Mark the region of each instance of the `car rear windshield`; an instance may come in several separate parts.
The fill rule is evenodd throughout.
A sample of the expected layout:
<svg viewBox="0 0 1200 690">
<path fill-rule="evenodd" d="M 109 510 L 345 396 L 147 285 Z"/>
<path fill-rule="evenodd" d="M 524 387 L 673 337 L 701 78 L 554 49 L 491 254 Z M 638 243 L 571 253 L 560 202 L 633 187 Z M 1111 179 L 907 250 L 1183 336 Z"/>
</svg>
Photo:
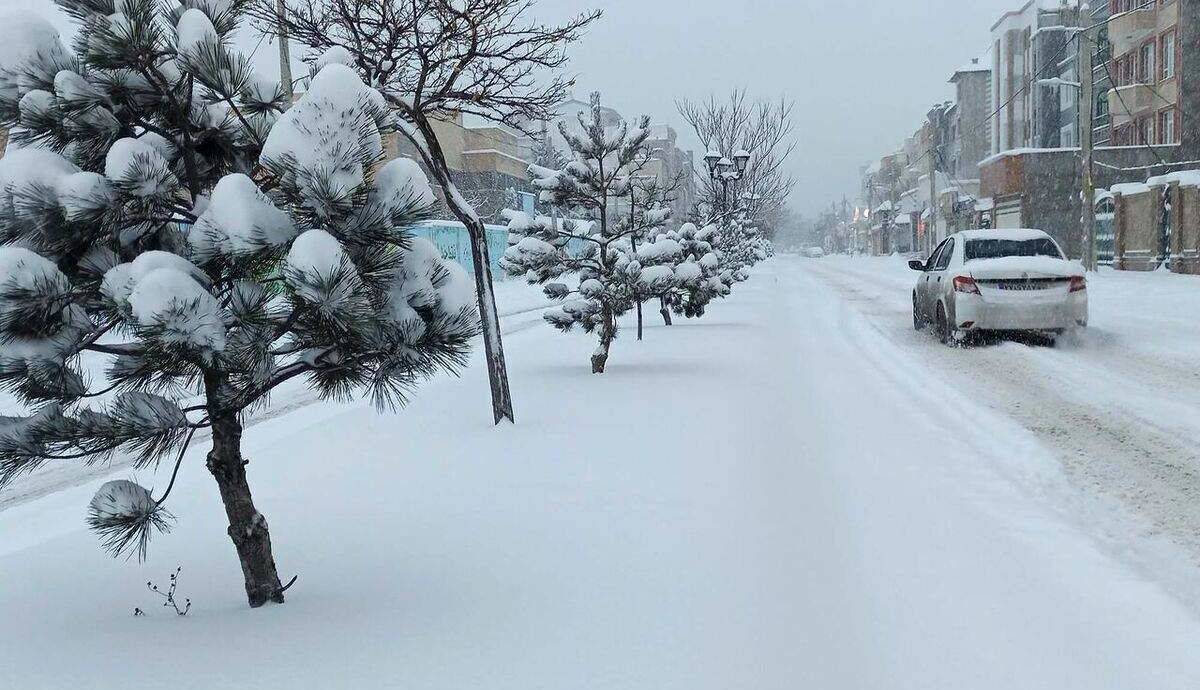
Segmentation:
<svg viewBox="0 0 1200 690">
<path fill-rule="evenodd" d="M 990 259 L 1008 257 L 1022 257 L 1043 256 L 1057 258 L 1063 257 L 1055 243 L 1049 237 L 1025 240 L 987 239 L 968 240 L 965 246 L 965 260 Z"/>
</svg>

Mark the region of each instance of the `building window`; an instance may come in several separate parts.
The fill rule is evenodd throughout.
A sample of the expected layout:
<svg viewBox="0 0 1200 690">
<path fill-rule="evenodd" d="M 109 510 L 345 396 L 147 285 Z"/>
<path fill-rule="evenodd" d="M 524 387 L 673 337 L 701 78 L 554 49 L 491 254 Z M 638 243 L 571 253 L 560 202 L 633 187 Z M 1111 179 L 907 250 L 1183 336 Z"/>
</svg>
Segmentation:
<svg viewBox="0 0 1200 690">
<path fill-rule="evenodd" d="M 1073 125 L 1062 126 L 1060 130 L 1060 146 L 1064 148 L 1073 148 L 1079 144 L 1075 141 L 1075 129 Z"/>
<path fill-rule="evenodd" d="M 1117 86 L 1126 86 L 1132 84 L 1134 80 L 1134 66 L 1135 56 L 1132 53 L 1118 60 L 1118 82 Z"/>
<path fill-rule="evenodd" d="M 1136 127 L 1137 138 L 1136 145 L 1149 145 L 1155 143 L 1155 118 L 1147 117 L 1139 120 Z"/>
<path fill-rule="evenodd" d="M 1143 45 L 1140 52 L 1140 58 L 1138 68 L 1138 75 L 1139 83 L 1151 83 L 1155 81 L 1155 77 L 1157 73 L 1155 69 L 1155 59 L 1156 47 L 1155 42 L 1150 42 Z"/>
<path fill-rule="evenodd" d="M 1161 42 L 1161 67 L 1162 65 L 1161 79 L 1166 80 L 1175 76 L 1176 68 L 1176 31 L 1171 31 L 1163 36 Z"/>
<path fill-rule="evenodd" d="M 1108 93 L 1101 93 L 1096 96 L 1095 111 L 1094 116 L 1097 118 L 1102 118 L 1109 115 L 1110 106 Z"/>
<path fill-rule="evenodd" d="M 1159 138 L 1158 143 L 1168 145 L 1177 143 L 1177 113 L 1174 108 L 1170 108 L 1163 111 L 1159 114 L 1158 131 Z"/>
</svg>

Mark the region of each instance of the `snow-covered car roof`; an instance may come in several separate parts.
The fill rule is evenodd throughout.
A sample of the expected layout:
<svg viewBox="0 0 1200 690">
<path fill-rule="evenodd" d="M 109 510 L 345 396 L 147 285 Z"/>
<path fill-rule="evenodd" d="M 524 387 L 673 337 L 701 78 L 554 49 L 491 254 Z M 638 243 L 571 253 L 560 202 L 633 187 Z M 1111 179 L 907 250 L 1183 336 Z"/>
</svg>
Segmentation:
<svg viewBox="0 0 1200 690">
<path fill-rule="evenodd" d="M 968 240 L 1014 240 L 1019 241 L 1041 239 L 1050 237 L 1046 232 L 1036 229 L 982 229 L 980 230 L 969 230 L 961 231 L 957 234 Z"/>
</svg>

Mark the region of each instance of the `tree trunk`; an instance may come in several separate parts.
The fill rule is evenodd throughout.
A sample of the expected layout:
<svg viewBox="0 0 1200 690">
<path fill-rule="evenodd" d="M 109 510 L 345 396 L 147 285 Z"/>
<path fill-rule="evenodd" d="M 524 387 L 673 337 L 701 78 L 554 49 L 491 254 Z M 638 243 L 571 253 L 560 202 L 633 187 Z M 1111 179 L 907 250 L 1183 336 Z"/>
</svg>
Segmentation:
<svg viewBox="0 0 1200 690">
<path fill-rule="evenodd" d="M 637 341 L 643 341 L 643 304 L 641 300 L 638 300 L 636 309 L 637 311 Z"/>
<path fill-rule="evenodd" d="M 207 466 L 217 483 L 229 522 L 228 533 L 235 546 L 242 568 L 249 605 L 254 609 L 270 601 L 283 604 L 284 596 L 273 556 L 267 520 L 256 510 L 247 481 L 245 467 L 247 463 L 243 458 L 240 449 L 242 428 L 235 415 L 230 414 L 212 418 L 213 445 L 208 457 Z"/>
<path fill-rule="evenodd" d="M 515 419 L 504 354 L 498 313 L 495 300 L 485 226 L 478 218 L 459 217 L 466 226 L 471 240 L 477 296 L 479 305 L 485 350 L 491 388 L 494 422 L 498 424 L 505 419 L 515 423 Z"/>
<path fill-rule="evenodd" d="M 660 313 L 664 320 L 665 326 L 671 326 L 673 325 L 671 312 L 669 306 L 667 298 L 665 296 L 660 299 Z"/>
<path fill-rule="evenodd" d="M 504 354 L 498 313 L 495 302 L 486 232 L 482 220 L 461 195 L 451 177 L 445 155 L 433 126 L 424 113 L 415 110 L 390 94 L 385 94 L 391 102 L 412 119 L 415 130 L 402 129 L 405 135 L 418 150 L 434 180 L 445 191 L 445 200 L 452 213 L 467 229 L 471 242 L 477 295 L 491 390 L 494 421 L 498 425 L 504 418 L 515 423 L 515 419 Z"/>
<path fill-rule="evenodd" d="M 592 374 L 604 374 L 608 358 L 611 344 L 615 338 L 615 319 L 611 309 L 605 307 L 603 312 L 604 320 L 600 334 L 600 343 L 591 358 Z"/>
</svg>

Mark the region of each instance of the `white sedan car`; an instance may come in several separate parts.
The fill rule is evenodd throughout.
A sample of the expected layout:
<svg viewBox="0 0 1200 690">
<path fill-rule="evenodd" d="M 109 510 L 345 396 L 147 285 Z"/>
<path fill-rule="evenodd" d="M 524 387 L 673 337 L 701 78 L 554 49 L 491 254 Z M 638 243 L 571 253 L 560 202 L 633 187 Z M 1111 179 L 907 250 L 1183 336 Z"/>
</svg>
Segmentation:
<svg viewBox="0 0 1200 690">
<path fill-rule="evenodd" d="M 958 233 L 948 238 L 935 249 L 928 261 L 910 260 L 909 267 L 922 273 L 913 292 L 914 325 L 918 331 L 933 323 L 940 340 L 949 344 L 961 341 L 969 334 L 984 332 L 1033 332 L 1052 337 L 1088 324 L 1087 285 L 1083 265 L 1067 260 L 1055 240 L 1041 230 L 973 230 Z"/>
</svg>

